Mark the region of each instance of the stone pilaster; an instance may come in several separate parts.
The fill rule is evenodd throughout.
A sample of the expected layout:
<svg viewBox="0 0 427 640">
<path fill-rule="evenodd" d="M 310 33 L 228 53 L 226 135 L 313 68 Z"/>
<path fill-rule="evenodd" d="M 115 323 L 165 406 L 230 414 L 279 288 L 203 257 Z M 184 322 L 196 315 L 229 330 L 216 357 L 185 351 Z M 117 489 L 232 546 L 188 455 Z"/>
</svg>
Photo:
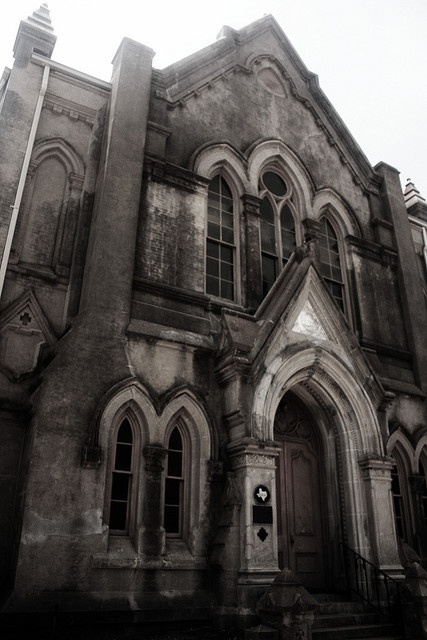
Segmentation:
<svg viewBox="0 0 427 640">
<path fill-rule="evenodd" d="M 262 299 L 261 251 L 260 246 L 260 199 L 245 193 L 242 198 L 245 235 L 244 241 L 246 245 L 246 249 L 245 262 L 242 268 L 246 267 L 245 271 L 246 283 L 246 306 L 251 309 L 257 309 Z"/>
<path fill-rule="evenodd" d="M 168 452 L 162 446 L 146 446 L 143 451 L 145 459 L 145 468 L 146 472 L 142 516 L 143 520 L 139 529 L 138 536 L 139 536 L 138 545 L 139 552 L 146 556 L 155 557 L 163 555 L 165 547 L 165 534 L 162 524 L 162 502 L 161 498 L 162 488 L 162 482 L 163 462 Z"/>
<path fill-rule="evenodd" d="M 394 520 L 391 487 L 391 472 L 394 463 L 391 458 L 374 455 L 367 455 L 359 460 L 365 487 L 367 503 L 368 523 L 370 530 L 370 535 L 372 555 L 369 559 L 387 574 L 397 577 L 401 577 L 402 571 L 398 551 Z"/>
<path fill-rule="evenodd" d="M 427 311 L 422 289 L 419 285 L 419 274 L 417 260 L 407 211 L 399 177 L 399 171 L 384 163 L 380 163 L 374 168 L 383 178 L 381 194 L 385 216 L 393 226 L 396 245 L 398 253 L 399 267 L 398 271 L 400 292 L 405 323 L 415 366 L 418 384 L 423 391 L 427 391 L 427 347 L 425 339 L 425 327 L 427 319 Z"/>
<path fill-rule="evenodd" d="M 233 444 L 229 449 L 230 460 L 242 501 L 241 524 L 240 573 L 237 598 L 241 610 L 250 610 L 254 608 L 257 600 L 279 571 L 278 564 L 276 500 L 276 484 L 275 486 L 277 449 L 273 447 L 262 446 L 248 437 L 238 444 Z"/>
</svg>

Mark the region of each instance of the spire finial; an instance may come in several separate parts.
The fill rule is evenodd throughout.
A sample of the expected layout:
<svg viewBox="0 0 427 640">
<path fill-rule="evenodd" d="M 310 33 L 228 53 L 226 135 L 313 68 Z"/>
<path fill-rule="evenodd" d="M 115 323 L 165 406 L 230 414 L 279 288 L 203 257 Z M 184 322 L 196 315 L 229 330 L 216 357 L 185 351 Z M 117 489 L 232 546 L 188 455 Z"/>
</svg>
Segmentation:
<svg viewBox="0 0 427 640">
<path fill-rule="evenodd" d="M 47 3 L 43 3 L 38 9 L 34 11 L 32 15 L 27 17 L 27 22 L 44 30 L 49 32 L 53 32 L 53 28 L 51 23 L 50 12 Z"/>
<path fill-rule="evenodd" d="M 407 208 L 418 202 L 425 202 L 425 199 L 423 198 L 413 182 L 410 178 L 407 178 L 407 182 L 405 186 L 404 193 L 404 197 L 405 203 Z"/>
</svg>

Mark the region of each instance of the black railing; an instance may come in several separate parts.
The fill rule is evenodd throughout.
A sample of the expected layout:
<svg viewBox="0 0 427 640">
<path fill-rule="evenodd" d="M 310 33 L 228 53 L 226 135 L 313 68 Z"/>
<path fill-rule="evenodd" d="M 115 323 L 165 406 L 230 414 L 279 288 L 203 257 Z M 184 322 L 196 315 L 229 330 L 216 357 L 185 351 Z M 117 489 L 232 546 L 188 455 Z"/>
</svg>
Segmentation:
<svg viewBox="0 0 427 640">
<path fill-rule="evenodd" d="M 405 637 L 404 629 L 403 610 L 403 594 L 401 586 L 398 581 L 388 575 L 358 553 L 342 542 L 344 553 L 348 588 L 350 593 L 354 593 L 371 608 L 378 612 L 386 621 L 392 622 L 399 627 L 403 637 Z"/>
</svg>

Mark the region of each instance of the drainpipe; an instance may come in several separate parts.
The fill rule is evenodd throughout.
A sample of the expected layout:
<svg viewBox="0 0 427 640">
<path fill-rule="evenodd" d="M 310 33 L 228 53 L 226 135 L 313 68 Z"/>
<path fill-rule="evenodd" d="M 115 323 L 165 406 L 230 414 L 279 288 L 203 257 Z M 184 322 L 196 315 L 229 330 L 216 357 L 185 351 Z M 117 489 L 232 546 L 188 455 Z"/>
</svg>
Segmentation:
<svg viewBox="0 0 427 640">
<path fill-rule="evenodd" d="M 30 132 L 19 180 L 14 204 L 11 206 L 12 212 L 0 267 L 0 300 L 1 300 L 10 253 L 18 217 L 27 174 L 36 134 L 40 118 L 45 93 L 47 88 L 50 70 L 50 66 L 46 65 L 44 69 L 42 81 Z"/>
</svg>

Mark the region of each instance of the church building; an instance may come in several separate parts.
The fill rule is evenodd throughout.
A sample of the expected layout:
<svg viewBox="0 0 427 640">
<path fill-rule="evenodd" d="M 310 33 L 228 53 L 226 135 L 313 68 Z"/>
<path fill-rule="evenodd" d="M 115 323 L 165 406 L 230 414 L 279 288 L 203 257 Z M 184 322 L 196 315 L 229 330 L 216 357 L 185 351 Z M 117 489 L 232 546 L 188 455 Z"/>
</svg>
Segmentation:
<svg viewBox="0 0 427 640">
<path fill-rule="evenodd" d="M 124 37 L 113 60 L 110 83 L 52 60 L 56 38 L 46 4 L 18 25 L 12 68 L 5 70 L 0 81 L 0 571 L 2 616 L 57 612 L 121 615 L 132 621 L 214 619 L 236 625 L 255 618 L 256 603 L 284 567 L 312 595 L 347 591 L 347 552 L 361 556 L 401 583 L 412 560 L 427 569 L 427 204 L 412 182 L 402 189 L 398 170 L 382 161 L 373 167 L 274 18 L 267 15 L 239 31 L 224 26 L 213 44 L 161 70 L 154 67 L 152 49 Z"/>
</svg>

